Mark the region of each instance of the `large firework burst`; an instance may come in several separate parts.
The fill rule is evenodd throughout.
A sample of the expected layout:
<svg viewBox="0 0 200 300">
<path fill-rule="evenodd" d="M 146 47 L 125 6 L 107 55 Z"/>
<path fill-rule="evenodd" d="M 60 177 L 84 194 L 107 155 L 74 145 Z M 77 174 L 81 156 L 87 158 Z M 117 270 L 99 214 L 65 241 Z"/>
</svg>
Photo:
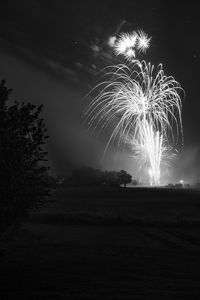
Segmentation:
<svg viewBox="0 0 200 300">
<path fill-rule="evenodd" d="M 156 69 L 151 63 L 141 62 L 135 59 L 127 65 L 121 64 L 108 67 L 104 69 L 104 80 L 91 91 L 93 98 L 86 112 L 87 118 L 91 126 L 95 129 L 100 125 L 103 129 L 115 120 L 115 127 L 111 134 L 105 150 L 106 151 L 111 142 L 117 138 L 119 145 L 125 141 L 129 143 L 133 150 L 134 156 L 140 163 L 141 169 L 144 165 L 148 170 L 150 183 L 154 185 L 159 184 L 160 178 L 160 168 L 161 162 L 170 157 L 171 153 L 167 154 L 169 148 L 167 145 L 170 137 L 173 142 L 178 139 L 179 132 L 179 128 L 182 136 L 181 104 L 180 91 L 182 90 L 178 82 L 171 76 L 165 76 L 161 63 Z M 143 51 L 147 48 L 150 40 L 143 32 L 131 35 L 122 35 L 120 42 L 120 47 L 116 47 L 119 55 L 122 50 L 126 56 L 128 49 L 131 50 L 136 46 Z"/>
</svg>

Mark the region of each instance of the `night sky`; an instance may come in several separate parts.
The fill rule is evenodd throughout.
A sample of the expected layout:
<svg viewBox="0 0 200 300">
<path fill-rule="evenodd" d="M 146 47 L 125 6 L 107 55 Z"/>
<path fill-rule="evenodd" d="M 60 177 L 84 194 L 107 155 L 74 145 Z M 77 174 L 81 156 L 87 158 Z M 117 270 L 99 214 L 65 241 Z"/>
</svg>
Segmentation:
<svg viewBox="0 0 200 300">
<path fill-rule="evenodd" d="M 142 29 L 152 37 L 151 45 L 144 58 L 156 65 L 162 62 L 165 74 L 174 76 L 184 89 L 186 94 L 183 104 L 184 148 L 179 147 L 179 154 L 172 168 L 171 173 L 175 180 L 183 179 L 190 181 L 200 181 L 200 117 L 199 113 L 200 109 L 199 89 L 200 79 L 199 67 L 200 63 L 200 21 L 198 4 L 193 1 L 172 2 L 166 1 L 105 1 L 27 0 L 7 0 L 1 3 L 0 16 L 0 77 L 6 79 L 8 86 L 13 88 L 13 98 L 38 104 L 44 103 L 44 116 L 46 120 L 50 137 L 48 144 L 49 156 L 53 169 L 60 172 L 65 172 L 76 165 L 85 164 L 100 167 L 100 161 L 106 137 L 91 137 L 83 125 L 82 112 L 88 100 L 83 99 L 97 80 L 98 72 L 101 68 L 116 61 L 108 44 L 109 37 L 123 32 Z M 117 157 L 111 149 L 103 163 L 103 167 L 110 169 L 119 169 L 123 168 L 134 174 L 134 167 L 131 163 L 127 153 L 120 153 Z"/>
</svg>

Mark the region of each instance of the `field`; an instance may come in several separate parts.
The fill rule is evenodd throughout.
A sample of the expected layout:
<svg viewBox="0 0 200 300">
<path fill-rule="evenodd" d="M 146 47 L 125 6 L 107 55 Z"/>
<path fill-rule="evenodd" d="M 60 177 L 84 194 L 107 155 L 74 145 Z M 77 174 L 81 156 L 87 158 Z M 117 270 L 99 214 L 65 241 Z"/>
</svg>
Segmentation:
<svg viewBox="0 0 200 300">
<path fill-rule="evenodd" d="M 46 206 L 39 212 L 33 212 L 29 221 L 7 251 L 0 257 L 1 261 L 0 273 L 1 277 L 0 286 L 0 299 L 146 299 L 200 299 L 200 191 L 185 189 L 145 188 L 94 189 L 84 188 L 76 189 L 59 189 L 53 193 Z"/>
</svg>

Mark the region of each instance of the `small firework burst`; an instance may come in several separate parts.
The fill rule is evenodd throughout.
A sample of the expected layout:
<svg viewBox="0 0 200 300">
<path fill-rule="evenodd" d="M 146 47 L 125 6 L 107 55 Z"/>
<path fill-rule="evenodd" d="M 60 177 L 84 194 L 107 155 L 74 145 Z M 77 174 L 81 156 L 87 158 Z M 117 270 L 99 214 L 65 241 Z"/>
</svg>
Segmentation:
<svg viewBox="0 0 200 300">
<path fill-rule="evenodd" d="M 136 57 L 136 51 L 145 53 L 150 44 L 151 37 L 148 37 L 148 36 L 144 31 L 140 30 L 138 31 L 134 31 L 131 33 L 122 33 L 119 37 L 117 41 L 113 44 L 114 50 L 116 55 L 122 55 L 127 59 L 129 60 Z"/>
</svg>

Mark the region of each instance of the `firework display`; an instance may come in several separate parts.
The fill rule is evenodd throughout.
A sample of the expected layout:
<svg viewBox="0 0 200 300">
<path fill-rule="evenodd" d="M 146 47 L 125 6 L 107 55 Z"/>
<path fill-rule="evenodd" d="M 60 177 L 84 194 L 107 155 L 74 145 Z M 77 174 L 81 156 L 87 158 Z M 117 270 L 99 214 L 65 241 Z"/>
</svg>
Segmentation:
<svg viewBox="0 0 200 300">
<path fill-rule="evenodd" d="M 180 92 L 182 89 L 177 81 L 171 76 L 165 75 L 161 64 L 156 68 L 150 63 L 136 59 L 136 52 L 145 52 L 149 46 L 150 39 L 142 30 L 131 34 L 122 34 L 119 39 L 114 45 L 114 49 L 117 55 L 121 54 L 126 58 L 133 58 L 126 64 L 121 64 L 105 67 L 103 81 L 94 88 L 91 92 L 92 100 L 86 112 L 86 116 L 89 121 L 90 126 L 95 130 L 99 125 L 103 128 L 114 122 L 115 126 L 111 134 L 105 150 L 106 151 L 111 142 L 117 139 L 119 147 L 123 143 L 128 143 L 132 150 L 134 159 L 136 159 L 143 173 L 148 172 L 150 185 L 158 185 L 160 182 L 160 175 L 161 163 L 170 158 L 173 154 L 169 145 L 169 140 L 174 143 L 178 138 L 179 132 L 182 136 L 181 103 Z"/>
</svg>

